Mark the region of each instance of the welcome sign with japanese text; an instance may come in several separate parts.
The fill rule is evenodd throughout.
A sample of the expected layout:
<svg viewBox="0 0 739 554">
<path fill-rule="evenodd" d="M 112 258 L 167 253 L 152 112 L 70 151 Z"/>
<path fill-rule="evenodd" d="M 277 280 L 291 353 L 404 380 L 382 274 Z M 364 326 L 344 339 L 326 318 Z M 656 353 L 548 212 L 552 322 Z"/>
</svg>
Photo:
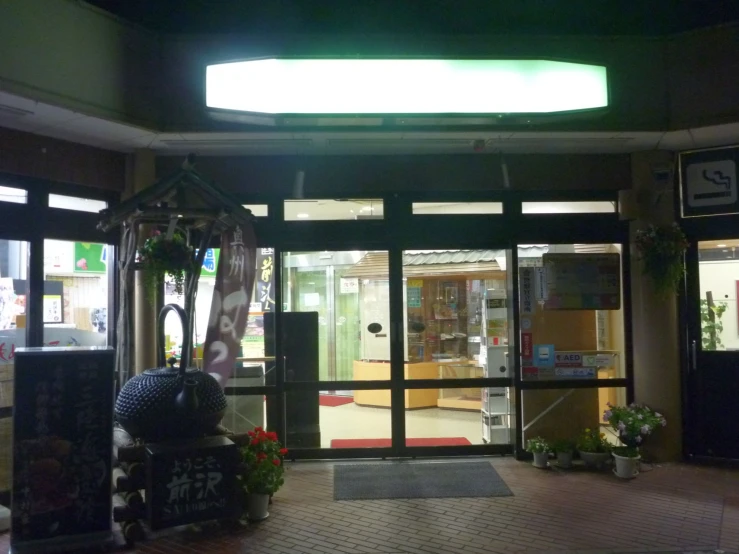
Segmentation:
<svg viewBox="0 0 739 554">
<path fill-rule="evenodd" d="M 210 437 L 171 445 L 148 445 L 147 450 L 147 479 L 146 498 L 149 524 L 154 530 L 210 520 L 231 518 L 238 514 L 237 475 L 239 459 L 238 447 L 226 437 Z"/>
</svg>

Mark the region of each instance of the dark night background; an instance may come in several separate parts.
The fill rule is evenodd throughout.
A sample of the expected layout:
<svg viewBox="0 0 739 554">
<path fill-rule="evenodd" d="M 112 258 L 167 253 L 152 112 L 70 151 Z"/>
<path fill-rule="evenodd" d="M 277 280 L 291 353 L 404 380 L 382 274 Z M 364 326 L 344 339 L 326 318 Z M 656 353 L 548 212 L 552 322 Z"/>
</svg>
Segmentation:
<svg viewBox="0 0 739 554">
<path fill-rule="evenodd" d="M 529 35 L 624 35 L 659 36 L 739 20 L 739 0 L 325 0 L 321 1 L 301 0 L 86 0 L 90 3 L 149 29 L 170 33 L 233 33 L 400 34 L 446 34 L 469 35 L 504 34 Z"/>
</svg>

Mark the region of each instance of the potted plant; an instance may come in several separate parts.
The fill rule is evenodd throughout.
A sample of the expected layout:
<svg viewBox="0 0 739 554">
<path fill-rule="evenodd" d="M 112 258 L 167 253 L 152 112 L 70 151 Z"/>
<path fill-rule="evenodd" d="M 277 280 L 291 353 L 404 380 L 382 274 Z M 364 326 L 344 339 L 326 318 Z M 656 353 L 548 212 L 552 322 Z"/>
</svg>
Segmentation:
<svg viewBox="0 0 739 554">
<path fill-rule="evenodd" d="M 650 225 L 645 229 L 637 231 L 635 242 L 639 257 L 643 264 L 643 272 L 652 279 L 656 293 L 660 296 L 665 297 L 675 293 L 680 282 L 684 275 L 684 255 L 688 245 L 687 238 L 677 224 L 662 226 Z"/>
<path fill-rule="evenodd" d="M 548 461 L 550 449 L 550 446 L 546 440 L 541 437 L 535 437 L 527 441 L 526 451 L 532 453 L 534 458 L 533 464 L 535 467 L 544 469 L 548 467 Z"/>
<path fill-rule="evenodd" d="M 571 440 L 561 439 L 554 442 L 552 446 L 552 449 L 556 456 L 557 460 L 557 465 L 562 468 L 567 469 L 572 467 L 573 454 L 575 446 Z"/>
<path fill-rule="evenodd" d="M 194 265 L 194 251 L 182 233 L 176 231 L 170 239 L 157 230 L 145 242 L 139 251 L 139 262 L 145 273 L 146 287 L 150 300 L 155 301 L 157 291 L 160 286 L 165 275 L 169 274 L 173 278 L 175 290 L 178 295 L 183 295 L 186 272 L 192 270 Z"/>
<path fill-rule="evenodd" d="M 601 469 L 611 456 L 611 445 L 607 440 L 605 434 L 596 429 L 592 429 L 586 428 L 577 441 L 577 449 L 581 460 L 588 466 Z"/>
<path fill-rule="evenodd" d="M 245 500 L 244 507 L 249 519 L 253 521 L 261 521 L 269 516 L 268 507 L 271 496 L 284 484 L 284 456 L 289 452 L 278 443 L 276 433 L 264 431 L 261 427 L 257 427 L 252 431 L 248 432 L 250 442 L 241 448 L 242 460 L 242 471 L 239 477 Z"/>
<path fill-rule="evenodd" d="M 643 445 L 645 439 L 657 429 L 666 426 L 666 419 L 660 414 L 646 406 L 633 403 L 628 406 L 614 406 L 609 403 L 603 419 L 608 422 L 616 432 L 623 446 L 614 448 L 613 455 L 616 465 L 614 472 L 619 478 L 630 479 L 637 475 L 640 458 L 639 448 Z"/>
<path fill-rule="evenodd" d="M 721 336 L 724 328 L 722 318 L 728 307 L 726 302 L 713 303 L 706 299 L 700 301 L 701 320 L 702 340 L 702 349 L 705 351 L 711 351 L 722 350 L 724 345 Z"/>
</svg>

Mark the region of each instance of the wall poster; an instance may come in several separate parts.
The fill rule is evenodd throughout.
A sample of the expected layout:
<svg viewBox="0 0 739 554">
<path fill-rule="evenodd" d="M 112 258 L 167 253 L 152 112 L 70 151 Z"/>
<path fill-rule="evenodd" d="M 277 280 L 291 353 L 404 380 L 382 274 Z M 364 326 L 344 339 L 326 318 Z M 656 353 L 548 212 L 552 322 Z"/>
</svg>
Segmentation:
<svg viewBox="0 0 739 554">
<path fill-rule="evenodd" d="M 618 310 L 621 306 L 621 266 L 620 253 L 612 254 L 543 254 L 543 261 L 546 274 L 547 297 L 544 303 L 544 310 Z"/>
</svg>

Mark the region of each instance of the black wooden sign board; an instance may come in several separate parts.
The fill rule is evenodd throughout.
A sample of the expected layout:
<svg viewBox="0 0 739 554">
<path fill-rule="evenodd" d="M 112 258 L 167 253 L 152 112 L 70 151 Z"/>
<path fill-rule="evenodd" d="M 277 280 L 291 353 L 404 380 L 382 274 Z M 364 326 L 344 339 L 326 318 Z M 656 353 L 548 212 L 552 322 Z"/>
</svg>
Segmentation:
<svg viewBox="0 0 739 554">
<path fill-rule="evenodd" d="M 737 182 L 737 176 L 739 164 L 739 147 L 730 147 L 680 153 L 680 185 L 682 212 L 683 217 L 707 216 L 739 213 L 739 188 Z"/>
<path fill-rule="evenodd" d="M 229 438 L 218 436 L 170 444 L 147 445 L 147 476 L 146 499 L 149 526 L 154 530 L 211 520 L 235 518 L 241 514 L 237 474 L 240 458 L 238 447 Z"/>
<path fill-rule="evenodd" d="M 62 550 L 86 544 L 98 544 L 110 535 L 112 506 L 111 489 L 114 380 L 114 352 L 113 348 L 87 347 L 64 348 L 20 348 L 16 350 L 13 426 L 13 472 L 11 549 L 15 553 L 39 550 Z"/>
</svg>

